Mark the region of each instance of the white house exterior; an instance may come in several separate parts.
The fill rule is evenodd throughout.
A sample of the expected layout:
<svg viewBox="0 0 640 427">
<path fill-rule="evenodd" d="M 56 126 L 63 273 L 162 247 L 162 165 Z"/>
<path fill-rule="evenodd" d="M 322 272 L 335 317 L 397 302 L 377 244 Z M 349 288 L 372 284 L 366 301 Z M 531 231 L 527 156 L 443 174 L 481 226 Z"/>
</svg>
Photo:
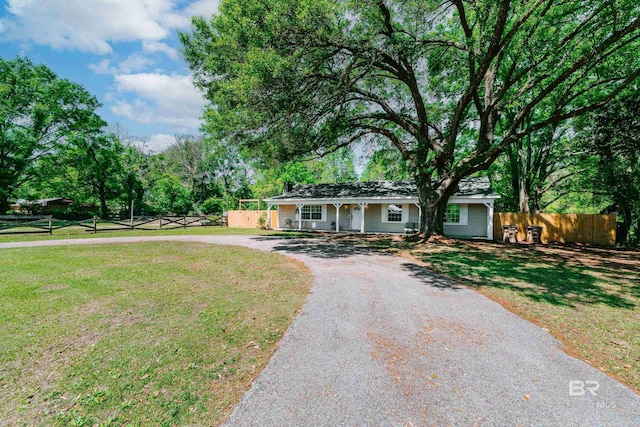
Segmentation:
<svg viewBox="0 0 640 427">
<path fill-rule="evenodd" d="M 421 214 L 416 186 L 413 181 L 377 181 L 339 184 L 327 184 L 297 185 L 287 189 L 282 195 L 267 199 L 269 219 L 267 223 L 271 223 L 270 215 L 272 206 L 278 206 L 278 228 L 296 230 L 349 231 L 389 233 L 402 233 L 418 226 Z M 488 177 L 462 179 L 453 195 L 449 200 L 444 228 L 445 234 L 455 237 L 493 239 L 493 212 L 494 200 L 501 197 L 492 191 Z"/>
</svg>

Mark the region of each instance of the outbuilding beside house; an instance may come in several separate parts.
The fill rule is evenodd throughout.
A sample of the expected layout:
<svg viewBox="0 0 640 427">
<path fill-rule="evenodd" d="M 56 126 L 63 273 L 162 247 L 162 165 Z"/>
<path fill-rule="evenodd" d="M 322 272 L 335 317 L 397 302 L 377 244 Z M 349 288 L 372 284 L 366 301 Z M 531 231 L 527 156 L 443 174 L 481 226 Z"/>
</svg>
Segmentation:
<svg viewBox="0 0 640 427">
<path fill-rule="evenodd" d="M 36 201 L 19 200 L 10 205 L 10 209 L 17 212 L 28 214 L 32 213 L 34 209 L 38 209 L 39 211 L 47 213 L 59 210 L 64 210 L 73 204 L 73 200 L 66 198 L 58 197 L 56 198 L 51 198 L 35 200 Z"/>
<path fill-rule="evenodd" d="M 10 210 L 16 213 L 27 215 L 40 214 L 58 214 L 73 206 L 75 202 L 71 199 L 62 197 L 58 197 L 54 198 L 49 198 L 30 201 L 20 199 L 10 205 Z M 78 207 L 78 211 L 88 212 L 92 212 L 96 210 L 96 206 L 94 205 L 84 203 Z"/>
<path fill-rule="evenodd" d="M 269 217 L 272 206 L 278 206 L 278 229 L 304 230 L 377 232 L 384 233 L 402 233 L 406 230 L 416 228 L 420 222 L 421 213 L 415 181 L 395 181 L 358 182 L 339 184 L 320 184 L 298 185 L 287 187 L 282 195 L 267 199 Z M 493 239 L 493 219 L 494 201 L 501 196 L 492 191 L 489 179 L 484 177 L 462 179 L 448 203 L 444 228 L 446 235 L 457 237 Z"/>
</svg>

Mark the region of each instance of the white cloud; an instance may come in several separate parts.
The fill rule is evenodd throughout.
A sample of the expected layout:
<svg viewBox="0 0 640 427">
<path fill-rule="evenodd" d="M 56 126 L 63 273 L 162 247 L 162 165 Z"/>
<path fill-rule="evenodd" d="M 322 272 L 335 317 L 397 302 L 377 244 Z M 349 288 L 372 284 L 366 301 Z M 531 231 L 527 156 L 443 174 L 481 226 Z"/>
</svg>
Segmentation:
<svg viewBox="0 0 640 427">
<path fill-rule="evenodd" d="M 201 16 L 208 18 L 218 11 L 220 0 L 197 0 L 189 4 L 181 10 L 167 15 L 165 16 L 164 20 L 167 25 L 172 28 L 181 28 L 179 29 L 189 28 L 191 17 L 196 16 Z"/>
<path fill-rule="evenodd" d="M 153 60 L 139 53 L 132 54 L 126 59 L 119 64 L 119 68 L 120 72 L 127 74 L 133 72 L 142 70 L 149 66 L 154 64 Z"/>
<path fill-rule="evenodd" d="M 181 9 L 176 8 L 176 3 L 185 3 L 171 0 L 6 0 L 9 17 L 0 20 L 0 38 L 15 41 L 24 41 L 55 48 L 73 49 L 99 54 L 107 54 L 112 52 L 111 42 L 128 41 L 140 41 L 147 44 L 152 51 L 161 51 L 173 58 L 177 59 L 177 52 L 166 45 L 162 46 L 152 44 L 168 37 L 173 29 L 179 28 L 184 29 L 190 25 L 189 17 L 197 15 L 209 16 L 218 10 L 219 0 L 199 0 L 191 2 Z"/>
<path fill-rule="evenodd" d="M 100 75 L 113 74 L 128 74 L 137 71 L 143 70 L 149 66 L 154 64 L 154 60 L 139 53 L 134 53 L 115 66 L 110 59 L 104 59 L 96 64 L 89 64 L 88 68 L 96 74 Z"/>
<path fill-rule="evenodd" d="M 183 14 L 187 16 L 200 16 L 209 17 L 218 11 L 220 0 L 200 0 L 191 3 L 184 9 Z"/>
<path fill-rule="evenodd" d="M 187 75 L 176 75 L 172 76 L 155 73 L 140 73 L 138 74 L 121 74 L 114 77 L 117 89 L 122 93 L 134 93 L 137 97 L 132 101 L 120 100 L 110 107 L 114 114 L 143 123 L 162 123 L 178 127 L 186 131 L 193 131 L 199 128 L 205 102 L 201 94 L 193 85 L 191 77 Z"/>
<path fill-rule="evenodd" d="M 113 105 L 109 108 L 114 114 L 131 119 L 135 117 L 134 111 L 134 106 L 126 101 L 122 101 L 115 102 L 117 103 Z M 145 123 L 149 123 L 140 119 L 136 120 Z"/>
<path fill-rule="evenodd" d="M 66 48 L 101 54 L 111 53 L 112 49 L 109 42 L 120 41 L 157 41 L 169 36 L 169 30 L 162 17 L 172 12 L 173 0 L 7 0 L 7 10 L 13 17 L 5 21 L 2 33 L 6 39 L 30 41 L 36 44 L 49 46 L 55 48 Z"/>
<path fill-rule="evenodd" d="M 96 64 L 88 64 L 88 68 L 96 74 L 102 75 L 107 74 L 112 74 L 118 71 L 115 68 L 111 66 L 111 60 L 107 59 L 105 59 Z"/>
<path fill-rule="evenodd" d="M 147 143 L 145 143 L 145 151 L 156 152 L 160 152 L 165 150 L 175 143 L 176 141 L 174 136 L 165 134 L 156 134 L 151 137 Z"/>
<path fill-rule="evenodd" d="M 174 60 L 178 59 L 179 57 L 178 51 L 164 43 L 160 42 L 152 42 L 147 41 L 143 42 L 143 51 L 147 53 L 152 53 L 161 52 L 166 54 L 170 58 Z"/>
</svg>

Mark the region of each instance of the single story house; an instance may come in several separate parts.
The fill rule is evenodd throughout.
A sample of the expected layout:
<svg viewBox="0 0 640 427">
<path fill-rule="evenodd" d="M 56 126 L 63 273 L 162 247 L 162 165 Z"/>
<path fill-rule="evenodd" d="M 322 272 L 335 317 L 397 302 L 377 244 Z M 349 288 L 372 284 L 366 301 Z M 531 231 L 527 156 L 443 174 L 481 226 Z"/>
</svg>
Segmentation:
<svg viewBox="0 0 640 427">
<path fill-rule="evenodd" d="M 283 195 L 265 199 L 269 207 L 267 224 L 271 223 L 271 210 L 274 205 L 278 207 L 278 229 L 341 231 L 349 231 L 391 233 L 403 233 L 408 228 L 416 228 L 420 222 L 421 211 L 415 181 L 394 181 L 358 182 L 339 184 L 286 185 Z M 494 200 L 501 197 L 492 190 L 488 177 L 462 179 L 455 192 L 448 202 L 444 230 L 447 235 L 456 237 L 493 239 L 493 222 Z"/>
</svg>

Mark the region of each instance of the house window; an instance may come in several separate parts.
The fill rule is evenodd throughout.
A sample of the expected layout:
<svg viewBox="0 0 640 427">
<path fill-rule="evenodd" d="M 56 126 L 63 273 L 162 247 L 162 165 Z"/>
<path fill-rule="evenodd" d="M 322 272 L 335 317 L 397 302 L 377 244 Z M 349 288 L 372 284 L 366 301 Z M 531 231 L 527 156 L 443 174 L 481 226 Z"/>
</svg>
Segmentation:
<svg viewBox="0 0 640 427">
<path fill-rule="evenodd" d="M 400 223 L 408 221 L 409 206 L 405 204 L 392 204 L 386 205 L 384 203 L 381 207 L 381 223 Z"/>
<path fill-rule="evenodd" d="M 402 206 L 396 205 L 388 205 L 387 208 L 387 221 L 390 222 L 402 222 L 403 214 L 402 216 L 403 211 Z"/>
<path fill-rule="evenodd" d="M 468 204 L 448 204 L 444 219 L 444 224 L 449 225 L 462 225 L 460 226 L 468 225 Z"/>
<path fill-rule="evenodd" d="M 460 205 L 456 204 L 449 204 L 446 211 L 444 221 L 446 223 L 457 224 L 461 224 L 461 209 Z"/>
<path fill-rule="evenodd" d="M 322 220 L 322 205 L 307 205 L 302 207 L 302 220 Z"/>
</svg>

